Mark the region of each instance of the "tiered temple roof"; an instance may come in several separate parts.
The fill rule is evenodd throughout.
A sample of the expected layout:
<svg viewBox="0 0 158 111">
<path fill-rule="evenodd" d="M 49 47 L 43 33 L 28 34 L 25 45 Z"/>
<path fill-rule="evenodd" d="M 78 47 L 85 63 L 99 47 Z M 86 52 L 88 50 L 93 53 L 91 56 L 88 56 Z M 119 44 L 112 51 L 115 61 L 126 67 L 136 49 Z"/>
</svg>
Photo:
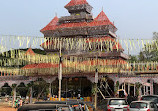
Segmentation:
<svg viewBox="0 0 158 111">
<path fill-rule="evenodd" d="M 88 3 L 86 0 L 71 0 L 65 7 L 68 11 L 70 14 L 70 16 L 64 16 L 58 19 L 57 17 L 56 17 L 45 27 L 41 30 L 45 37 L 54 37 L 52 36 L 59 37 L 75 37 L 79 36 L 86 37 L 97 35 L 109 35 L 109 32 L 114 33 L 118 30 L 117 29 L 112 22 L 111 22 L 103 11 L 101 11 L 99 15 L 94 19 L 91 13 L 92 8 Z"/>
<path fill-rule="evenodd" d="M 103 56 L 105 57 L 107 54 L 109 58 L 109 54 L 110 55 L 118 59 L 116 56 L 121 57 L 124 59 L 127 59 L 125 55 L 126 54 L 123 54 L 124 49 L 122 48 L 121 44 L 117 43 L 117 35 L 114 33 L 118 30 L 117 29 L 113 23 L 112 23 L 104 12 L 103 10 L 100 12 L 96 18 L 93 18 L 92 14 L 91 12 L 92 8 L 86 0 L 71 0 L 65 7 L 68 11 L 70 14 L 70 16 L 64 16 L 59 18 L 57 17 L 53 18 L 53 20 L 45 27 L 40 31 L 44 34 L 44 37 L 48 37 L 69 38 L 87 38 L 88 42 L 92 42 L 100 40 L 102 41 L 106 40 L 109 41 L 109 38 L 113 45 L 111 48 L 116 53 L 110 52 L 101 52 Z M 43 48 L 48 52 L 56 51 L 56 52 L 60 50 L 49 50 L 48 48 L 52 47 L 55 44 L 55 45 L 60 43 L 53 43 L 56 41 L 54 41 L 50 39 L 48 39 L 45 43 L 41 44 L 42 49 Z M 70 52 L 67 52 L 71 55 L 74 55 Z M 73 50 L 73 52 L 77 54 L 77 52 Z M 82 50 L 78 50 L 76 51 L 82 52 Z M 86 53 L 80 53 L 82 55 Z"/>
</svg>

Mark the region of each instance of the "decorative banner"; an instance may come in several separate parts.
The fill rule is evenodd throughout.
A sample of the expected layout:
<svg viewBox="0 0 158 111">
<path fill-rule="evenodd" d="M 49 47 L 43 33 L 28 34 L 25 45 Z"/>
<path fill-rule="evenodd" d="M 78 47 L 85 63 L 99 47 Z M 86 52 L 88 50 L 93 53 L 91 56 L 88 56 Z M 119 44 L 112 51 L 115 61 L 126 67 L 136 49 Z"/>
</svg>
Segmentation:
<svg viewBox="0 0 158 111">
<path fill-rule="evenodd" d="M 128 50 L 132 51 L 138 50 L 149 51 L 149 52 L 157 50 L 157 40 L 140 40 L 136 39 L 136 40 L 132 39 L 126 40 L 113 39 L 105 37 L 97 38 L 66 38 L 48 37 L 44 38 L 40 37 L 26 37 L 16 36 L 18 37 L 12 36 L 2 36 L 0 39 L 0 73 L 5 72 L 6 75 L 12 74 L 19 75 L 28 75 L 32 76 L 43 75 L 54 75 L 58 74 L 59 63 L 59 59 L 60 41 L 62 41 L 62 46 L 61 51 L 62 49 L 63 63 L 63 74 L 71 74 L 80 72 L 85 73 L 94 73 L 97 66 L 99 73 L 118 73 L 123 72 L 121 73 L 128 72 L 153 72 L 158 70 L 158 63 L 154 61 L 152 62 L 148 62 L 138 63 L 138 61 L 131 63 L 123 59 L 113 58 L 107 59 L 108 54 L 117 54 L 117 51 L 123 55 L 123 48 L 126 52 Z M 47 51 L 47 55 L 43 50 L 43 49 Z M 124 54 L 124 58 L 129 56 Z M 97 60 L 96 56 L 100 56 Z M 103 58 L 100 58 L 105 55 L 107 55 Z"/>
</svg>

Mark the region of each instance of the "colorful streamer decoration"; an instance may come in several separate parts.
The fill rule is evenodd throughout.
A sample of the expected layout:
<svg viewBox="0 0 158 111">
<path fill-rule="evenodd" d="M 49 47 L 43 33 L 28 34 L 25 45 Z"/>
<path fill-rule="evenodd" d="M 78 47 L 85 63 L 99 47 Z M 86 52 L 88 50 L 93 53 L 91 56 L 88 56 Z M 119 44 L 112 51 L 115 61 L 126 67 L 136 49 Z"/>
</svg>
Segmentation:
<svg viewBox="0 0 158 111">
<path fill-rule="evenodd" d="M 119 53 L 123 54 L 123 50 L 127 51 L 130 47 L 130 51 L 134 50 L 138 47 L 141 49 L 149 51 L 149 52 L 157 50 L 157 40 L 142 40 L 135 39 L 137 40 L 131 39 L 127 40 L 111 39 L 107 37 L 93 38 L 92 37 L 86 38 L 66 38 L 48 37 L 44 38 L 40 37 L 23 37 L 19 36 L 15 37 L 9 37 L 11 36 L 5 37 L 4 36 L 0 38 L 0 72 L 9 75 L 15 74 L 18 75 L 29 75 L 33 76 L 38 75 L 57 75 L 58 73 L 59 59 L 60 41 L 62 41 L 62 46 L 61 51 L 62 49 L 63 63 L 63 74 L 71 74 L 79 72 L 90 73 L 94 73 L 97 66 L 99 73 L 108 73 L 129 72 L 148 72 L 153 71 L 153 72 L 158 70 L 158 63 L 154 61 L 152 62 L 144 62 L 139 63 L 136 61 L 132 63 L 127 62 L 125 59 L 111 58 L 113 59 L 101 58 L 102 57 L 95 58 L 100 55 L 106 55 L 114 53 Z M 41 54 L 42 50 L 46 50 L 48 54 Z M 39 52 L 35 52 L 31 49 L 40 49 Z"/>
</svg>

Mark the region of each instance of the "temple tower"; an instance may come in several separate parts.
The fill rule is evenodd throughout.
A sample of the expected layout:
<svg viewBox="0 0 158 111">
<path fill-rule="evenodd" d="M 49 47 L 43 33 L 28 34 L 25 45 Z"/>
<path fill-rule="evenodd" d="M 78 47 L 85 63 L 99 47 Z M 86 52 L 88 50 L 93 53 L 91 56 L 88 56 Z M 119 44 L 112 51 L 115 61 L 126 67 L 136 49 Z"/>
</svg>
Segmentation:
<svg viewBox="0 0 158 111">
<path fill-rule="evenodd" d="M 41 31 L 44 35 L 44 37 L 48 37 L 67 38 L 89 38 L 92 40 L 89 42 L 93 42 L 96 41 L 92 39 L 95 39 L 109 41 L 110 46 L 111 44 L 110 48 L 112 48 L 112 52 L 107 50 L 106 47 L 108 46 L 104 46 L 105 50 L 99 53 L 98 57 L 103 58 L 108 58 L 117 59 L 121 58 L 121 59 L 125 60 L 128 58 L 127 55 L 123 54 L 124 49 L 122 47 L 118 42 L 117 39 L 117 35 L 114 33 L 118 30 L 117 29 L 115 26 L 109 19 L 106 15 L 103 10 L 100 12 L 96 18 L 93 18 L 91 11 L 92 11 L 92 6 L 85 0 L 71 0 L 65 7 L 68 11 L 71 14 L 68 16 L 64 16 L 59 18 L 56 16 L 48 25 L 44 27 Z M 62 49 L 64 53 L 72 55 L 85 55 L 88 57 L 94 56 L 97 54 L 89 54 L 89 52 L 86 52 L 82 50 L 78 49 L 71 51 L 73 52 L 64 50 L 64 46 L 63 49 Z M 50 49 L 41 45 L 47 52 L 58 52 L 58 50 Z M 46 44 L 53 45 L 55 41 L 52 41 L 48 40 Z M 80 52 L 79 53 L 79 54 L 76 53 Z"/>
</svg>

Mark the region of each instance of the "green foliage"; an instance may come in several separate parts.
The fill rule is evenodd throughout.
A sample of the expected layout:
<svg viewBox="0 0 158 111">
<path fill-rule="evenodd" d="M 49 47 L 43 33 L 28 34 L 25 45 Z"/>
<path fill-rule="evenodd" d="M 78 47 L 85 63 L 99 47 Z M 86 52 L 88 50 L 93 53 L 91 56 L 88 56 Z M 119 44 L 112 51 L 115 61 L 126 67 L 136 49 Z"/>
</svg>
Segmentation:
<svg viewBox="0 0 158 111">
<path fill-rule="evenodd" d="M 136 82 L 138 83 L 135 83 L 136 87 L 136 95 L 139 96 L 139 91 L 142 85 L 140 82 Z"/>
<path fill-rule="evenodd" d="M 144 44 L 144 46 L 142 50 L 139 54 L 138 59 L 140 61 L 158 61 L 158 32 L 154 32 L 153 35 L 153 39 L 151 43 L 148 43 Z"/>
<path fill-rule="evenodd" d="M 17 84 L 12 84 L 12 88 L 16 88 Z"/>
<path fill-rule="evenodd" d="M 131 64 L 132 63 L 136 61 L 138 61 L 138 56 L 134 56 L 130 55 L 130 59 L 128 60 Z"/>
</svg>

